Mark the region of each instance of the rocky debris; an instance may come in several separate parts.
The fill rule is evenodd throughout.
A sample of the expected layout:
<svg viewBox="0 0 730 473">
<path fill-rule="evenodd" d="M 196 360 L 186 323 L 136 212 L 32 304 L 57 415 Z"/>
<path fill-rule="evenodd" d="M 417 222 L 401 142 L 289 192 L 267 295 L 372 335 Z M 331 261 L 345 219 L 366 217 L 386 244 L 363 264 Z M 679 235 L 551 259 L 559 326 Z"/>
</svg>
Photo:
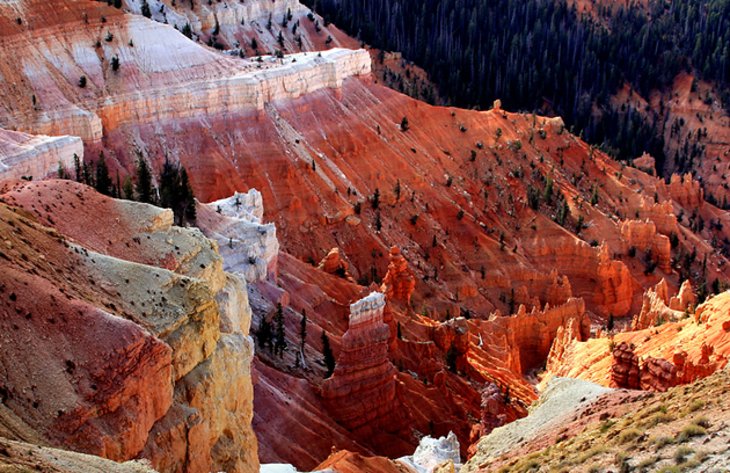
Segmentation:
<svg viewBox="0 0 730 473">
<path fill-rule="evenodd" d="M 389 255 L 390 260 L 388 266 L 388 271 L 385 276 L 380 290 L 385 293 L 389 301 L 397 301 L 406 305 L 406 307 L 410 306 L 411 296 L 415 288 L 415 277 L 408 265 L 408 263 L 401 253 L 400 249 L 396 247 L 391 247 Z"/>
<path fill-rule="evenodd" d="M 72 174 L 74 165 L 74 155 L 83 161 L 84 151 L 81 139 L 73 136 L 52 136 L 31 135 L 24 133 L 0 129 L 0 179 L 19 179 L 25 177 L 38 179 L 57 174 L 60 167 Z"/>
<path fill-rule="evenodd" d="M 6 472 L 40 471 L 58 473 L 157 473 L 150 466 L 147 461 L 141 460 L 118 463 L 95 456 L 10 440 L 0 437 L 0 470 Z"/>
<path fill-rule="evenodd" d="M 428 436 L 423 437 L 420 442 L 413 455 L 405 457 L 399 458 L 398 461 L 407 465 L 418 473 L 432 473 L 444 471 L 457 471 L 461 466 L 460 448 L 458 439 L 453 432 L 449 432 L 446 436 L 435 438 Z"/>
<path fill-rule="evenodd" d="M 496 458 L 510 451 L 518 451 L 531 441 L 569 422 L 581 406 L 587 406 L 602 395 L 611 392 L 610 389 L 585 381 L 567 378 L 553 378 L 536 403 L 531 408 L 528 416 L 492 430 L 489 434 L 480 439 L 475 453 L 461 470 L 462 473 L 480 471 L 478 466 L 490 459 Z"/>
<path fill-rule="evenodd" d="M 343 252 L 338 248 L 336 247 L 331 249 L 325 257 L 321 261 L 318 266 L 319 269 L 327 273 L 332 274 L 352 282 L 355 282 L 349 270 L 350 264 Z"/>
<path fill-rule="evenodd" d="M 613 348 L 612 354 L 611 377 L 611 385 L 616 387 L 630 389 L 639 389 L 641 385 L 640 383 L 641 371 L 639 365 L 639 359 L 634 352 L 634 346 L 624 342 L 622 342 Z"/>
<path fill-rule="evenodd" d="M 279 247 L 275 225 L 262 223 L 264 210 L 261 194 L 254 188 L 245 193 L 235 193 L 233 196 L 206 204 L 198 204 L 196 224 L 208 238 L 215 240 L 218 244 L 218 250 L 223 258 L 225 271 L 241 275 L 250 283 L 264 280 L 268 278 L 275 280 L 277 273 L 277 262 Z"/>
</svg>

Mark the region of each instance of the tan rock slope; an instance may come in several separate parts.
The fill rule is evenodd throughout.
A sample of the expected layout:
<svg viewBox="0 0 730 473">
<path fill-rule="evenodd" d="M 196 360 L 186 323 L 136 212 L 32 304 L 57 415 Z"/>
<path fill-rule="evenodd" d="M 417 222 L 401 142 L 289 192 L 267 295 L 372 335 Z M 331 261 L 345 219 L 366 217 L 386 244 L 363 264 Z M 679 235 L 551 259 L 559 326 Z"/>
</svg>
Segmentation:
<svg viewBox="0 0 730 473">
<path fill-rule="evenodd" d="M 250 427 L 252 412 L 252 390 L 250 368 L 253 346 L 247 335 L 250 318 L 245 281 L 224 272 L 215 245 L 198 231 L 172 227 L 172 212 L 145 205 L 104 198 L 87 187 L 67 181 L 49 181 L 10 185 L 2 192 L 2 282 L 2 362 L 6 375 L 2 385 L 2 423 L 11 439 L 37 441 L 117 460 L 145 457 L 163 471 L 258 471 L 256 440 Z M 85 224 L 93 213 L 96 225 L 91 232 Z"/>
</svg>

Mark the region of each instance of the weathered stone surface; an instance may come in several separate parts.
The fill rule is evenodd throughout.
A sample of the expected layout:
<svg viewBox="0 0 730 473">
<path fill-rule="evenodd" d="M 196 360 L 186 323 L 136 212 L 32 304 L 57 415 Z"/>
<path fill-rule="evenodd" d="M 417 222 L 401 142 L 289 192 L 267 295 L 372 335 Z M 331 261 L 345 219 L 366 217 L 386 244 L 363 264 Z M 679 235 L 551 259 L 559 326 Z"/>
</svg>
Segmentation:
<svg viewBox="0 0 730 473">
<path fill-rule="evenodd" d="M 253 347 L 247 335 L 251 315 L 244 280 L 226 272 L 214 245 L 197 230 L 172 227 L 171 212 L 141 204 L 116 201 L 68 180 L 17 184 L 4 191 L 3 201 L 21 207 L 32 219 L 18 216 L 5 204 L 0 204 L 2 235 L 16 235 L 11 228 L 25 228 L 5 245 L 0 293 L 11 302 L 1 320 L 9 325 L 2 330 L 16 339 L 23 327 L 43 336 L 17 344 L 6 336 L 0 361 L 9 375 L 2 388 L 11 395 L 5 403 L 25 426 L 35 439 L 117 460 L 145 457 L 162 471 L 197 472 L 218 471 L 253 472 L 258 470 L 256 442 L 251 429 L 252 391 L 250 368 Z M 82 219 L 90 219 L 93 211 L 98 227 L 85 232 Z M 21 394 L 32 386 L 35 394 L 29 397 Z M 31 219 L 47 222 L 48 228 Z"/>
<path fill-rule="evenodd" d="M 264 211 L 261 194 L 252 188 L 248 193 L 235 193 L 233 196 L 206 204 L 199 204 L 196 223 L 205 235 L 218 243 L 218 249 L 224 261 L 224 269 L 228 272 L 242 275 L 248 282 L 261 281 L 268 277 L 275 280 L 277 272 L 277 259 L 279 248 L 275 224 L 262 224 Z"/>
<path fill-rule="evenodd" d="M 408 306 L 410 303 L 411 296 L 415 288 L 415 278 L 408 265 L 408 263 L 397 247 L 391 247 L 389 255 L 390 260 L 388 266 L 388 271 L 384 277 L 381 289 L 391 301 L 397 301 Z"/>
<path fill-rule="evenodd" d="M 641 388 L 640 381 L 641 372 L 639 364 L 639 358 L 635 355 L 633 345 L 630 345 L 625 342 L 622 342 L 613 349 L 612 354 L 611 377 L 611 385 L 620 388 L 637 389 Z"/>
<path fill-rule="evenodd" d="M 21 472 L 30 471 L 29 468 L 40 471 L 45 471 L 57 473 L 156 473 L 146 461 L 133 461 L 122 463 L 118 463 L 95 456 L 14 441 L 0 437 L 0 448 L 2 452 L 0 456 L 0 470 L 7 472 Z"/>
<path fill-rule="evenodd" d="M 322 395 L 332 414 L 342 425 L 351 430 L 361 429 L 372 430 L 399 427 L 395 421 L 398 416 L 395 410 L 395 369 L 388 358 L 388 348 L 389 328 L 383 321 L 383 311 L 385 307 L 385 295 L 374 292 L 350 306 L 349 327 L 343 338 L 334 373 L 331 377 L 325 380 L 322 387 Z"/>
<path fill-rule="evenodd" d="M 671 245 L 668 237 L 657 232 L 656 224 L 648 220 L 643 221 L 637 220 L 627 220 L 622 223 L 621 228 L 621 232 L 625 247 L 627 253 L 631 247 L 636 251 L 643 252 L 644 258 L 656 263 L 660 269 L 666 273 L 671 272 Z"/>
<path fill-rule="evenodd" d="M 57 137 L 32 135 L 0 129 L 0 179 L 19 179 L 23 177 L 30 177 L 38 179 L 57 174 L 59 166 L 73 173 L 74 159 L 75 154 L 82 162 L 84 154 L 83 144 L 80 138 L 71 136 L 61 136 Z"/>
</svg>

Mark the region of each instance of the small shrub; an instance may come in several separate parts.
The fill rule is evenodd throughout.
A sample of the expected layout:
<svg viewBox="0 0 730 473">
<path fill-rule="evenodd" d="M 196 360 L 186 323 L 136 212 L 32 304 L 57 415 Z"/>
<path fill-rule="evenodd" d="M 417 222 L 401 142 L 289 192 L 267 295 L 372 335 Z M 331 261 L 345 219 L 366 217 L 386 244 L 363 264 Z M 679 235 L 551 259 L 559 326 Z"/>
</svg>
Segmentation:
<svg viewBox="0 0 730 473">
<path fill-rule="evenodd" d="M 705 428 L 699 425 L 693 423 L 685 427 L 677 437 L 676 442 L 679 443 L 683 443 L 689 440 L 694 437 L 703 436 L 707 434 L 707 432 Z"/>
<path fill-rule="evenodd" d="M 625 444 L 630 442 L 636 439 L 642 435 L 641 431 L 635 428 L 631 428 L 621 432 L 619 435 L 618 442 L 621 444 Z"/>
<path fill-rule="evenodd" d="M 684 463 L 689 455 L 693 454 L 694 450 L 690 448 L 685 446 L 680 446 L 675 452 L 674 457 L 675 463 L 680 464 Z"/>
<path fill-rule="evenodd" d="M 697 399 L 697 400 L 692 401 L 692 403 L 688 406 L 687 411 L 690 413 L 695 412 L 701 409 L 705 406 L 705 402 L 702 400 Z"/>
<path fill-rule="evenodd" d="M 668 445 L 670 445 L 674 443 L 674 439 L 670 437 L 666 436 L 656 438 L 652 440 L 652 442 L 655 446 L 657 450 L 661 449 Z"/>
</svg>

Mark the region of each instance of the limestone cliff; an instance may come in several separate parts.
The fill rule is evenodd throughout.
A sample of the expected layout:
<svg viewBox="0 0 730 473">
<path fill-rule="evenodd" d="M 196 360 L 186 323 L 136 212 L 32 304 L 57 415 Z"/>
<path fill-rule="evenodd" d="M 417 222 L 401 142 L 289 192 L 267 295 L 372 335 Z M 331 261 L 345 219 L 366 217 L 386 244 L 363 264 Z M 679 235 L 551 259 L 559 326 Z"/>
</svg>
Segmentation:
<svg viewBox="0 0 730 473">
<path fill-rule="evenodd" d="M 81 162 L 84 156 L 83 143 L 79 137 L 63 136 L 56 137 L 32 135 L 0 129 L 0 179 L 19 179 L 23 177 L 42 178 L 58 173 L 59 168 L 71 171 L 74 165 L 74 156 L 78 157 Z"/>
<path fill-rule="evenodd" d="M 367 52 L 338 49 L 316 53 L 302 53 L 278 60 L 270 56 L 260 62 L 225 57 L 191 41 L 173 28 L 140 16 L 124 14 L 116 9 L 66 0 L 64 4 L 51 6 L 36 0 L 25 0 L 25 28 L 0 28 L 5 47 L 14 54 L 3 54 L 0 68 L 6 81 L 28 87 L 21 92 L 11 87 L 1 93 L 0 125 L 32 133 L 79 135 L 85 142 L 98 142 L 103 134 L 124 124 L 157 122 L 172 119 L 192 119 L 203 114 L 212 115 L 236 112 L 251 108 L 261 110 L 265 103 L 286 98 L 295 98 L 322 88 L 340 86 L 346 77 L 370 73 L 370 58 Z M 25 57 L 28 62 L 25 68 L 14 68 L 11 57 Z M 15 18 L 10 5 L 0 6 L 0 15 Z M 60 26 L 71 34 L 58 36 L 53 29 Z M 120 64 L 112 69 L 113 60 Z"/>
<path fill-rule="evenodd" d="M 253 188 L 247 193 L 235 193 L 233 196 L 206 204 L 199 204 L 197 208 L 197 218 L 196 223 L 205 235 L 218 243 L 218 249 L 223 259 L 225 271 L 238 274 L 244 277 L 249 283 L 265 279 L 268 275 L 275 278 L 277 270 L 277 259 L 279 248 L 279 243 L 276 237 L 276 227 L 272 224 L 262 224 L 264 210 L 260 193 Z"/>
</svg>

